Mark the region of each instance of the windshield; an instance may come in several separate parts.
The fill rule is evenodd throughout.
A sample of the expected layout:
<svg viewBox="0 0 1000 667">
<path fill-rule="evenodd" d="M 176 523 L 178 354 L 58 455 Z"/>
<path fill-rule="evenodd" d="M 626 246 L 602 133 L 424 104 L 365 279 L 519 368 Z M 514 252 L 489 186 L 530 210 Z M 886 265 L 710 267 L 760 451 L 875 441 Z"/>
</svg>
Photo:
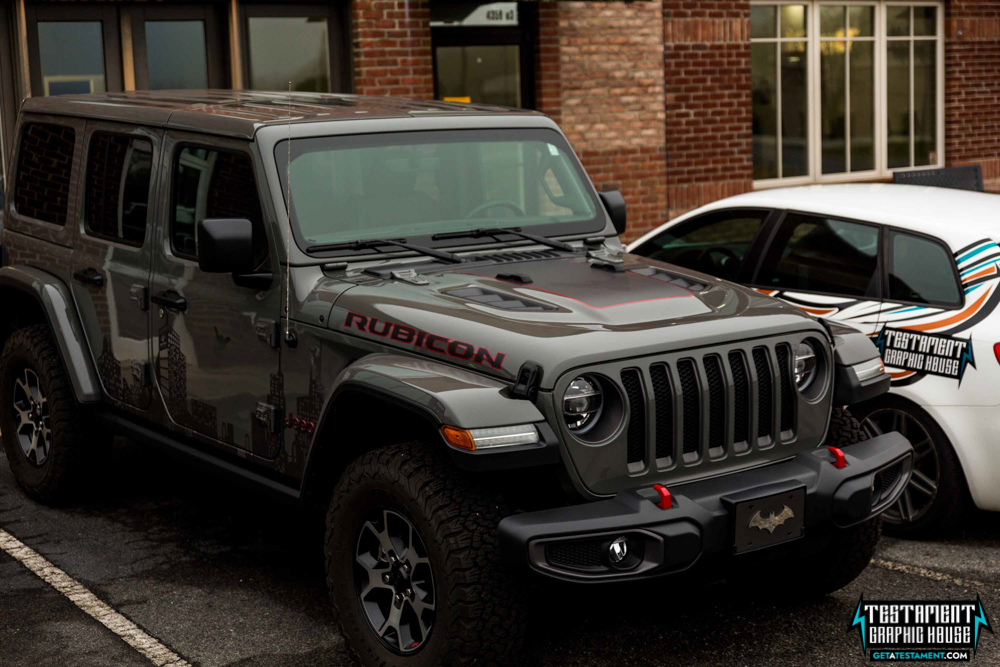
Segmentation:
<svg viewBox="0 0 1000 667">
<path fill-rule="evenodd" d="M 300 245 L 309 246 L 374 239 L 416 239 L 442 233 L 467 231 L 487 227 L 521 227 L 542 235 L 595 232 L 604 228 L 604 218 L 583 172 L 559 133 L 542 129 L 419 132 L 291 139 L 291 167 L 286 171 L 289 149 L 287 140 L 279 143 L 274 152 L 284 191 L 290 178 L 291 217 Z"/>
</svg>

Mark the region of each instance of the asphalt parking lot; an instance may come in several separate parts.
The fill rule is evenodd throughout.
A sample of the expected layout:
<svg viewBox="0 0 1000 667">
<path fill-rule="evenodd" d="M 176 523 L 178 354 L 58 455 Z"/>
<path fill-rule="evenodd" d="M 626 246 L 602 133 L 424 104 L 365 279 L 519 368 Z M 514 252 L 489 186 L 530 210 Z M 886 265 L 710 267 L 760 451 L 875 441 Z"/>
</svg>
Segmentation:
<svg viewBox="0 0 1000 667">
<path fill-rule="evenodd" d="M 96 480 L 93 498 L 80 506 L 55 510 L 31 502 L 17 489 L 5 460 L 0 455 L 0 527 L 49 561 L 183 659 L 195 665 L 352 665 L 332 622 L 323 579 L 321 520 L 139 448 L 120 442 L 106 479 Z M 978 592 L 996 628 L 1000 612 L 1000 515 L 975 513 L 945 540 L 916 542 L 884 538 L 875 563 L 848 588 L 817 602 L 778 605 L 754 600 L 725 584 L 684 588 L 673 585 L 616 595 L 554 589 L 537 594 L 523 664 L 551 666 L 826 664 L 865 664 L 857 632 L 844 632 L 862 591 L 867 599 L 973 599 Z M 0 549 L 0 666 L 148 665 L 152 663 L 9 554 Z M 984 635 L 974 664 L 1000 664 L 1000 636 Z M 747 572 L 747 576 L 775 578 L 775 586 L 795 585 L 774 572 Z"/>
</svg>

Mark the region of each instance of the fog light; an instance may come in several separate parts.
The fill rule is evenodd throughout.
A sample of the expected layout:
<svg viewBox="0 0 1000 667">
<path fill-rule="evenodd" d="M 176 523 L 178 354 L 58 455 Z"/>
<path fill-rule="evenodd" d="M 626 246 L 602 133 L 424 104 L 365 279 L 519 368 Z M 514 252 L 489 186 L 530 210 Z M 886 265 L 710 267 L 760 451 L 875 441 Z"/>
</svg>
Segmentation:
<svg viewBox="0 0 1000 667">
<path fill-rule="evenodd" d="M 628 557 L 628 542 L 626 537 L 619 537 L 610 544 L 608 552 L 609 559 L 612 564 L 613 565 L 617 566 L 623 563 Z"/>
</svg>

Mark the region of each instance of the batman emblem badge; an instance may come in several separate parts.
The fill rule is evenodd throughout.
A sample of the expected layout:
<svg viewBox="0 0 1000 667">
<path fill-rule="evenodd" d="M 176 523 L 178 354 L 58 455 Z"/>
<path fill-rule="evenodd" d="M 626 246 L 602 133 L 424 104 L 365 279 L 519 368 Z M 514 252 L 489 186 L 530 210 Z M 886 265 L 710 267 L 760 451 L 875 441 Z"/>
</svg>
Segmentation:
<svg viewBox="0 0 1000 667">
<path fill-rule="evenodd" d="M 791 490 L 754 498 L 736 500 L 732 505 L 734 510 L 733 533 L 733 547 L 736 554 L 773 546 L 803 537 L 805 526 L 805 487 L 800 487 Z"/>
<path fill-rule="evenodd" d="M 772 534 L 776 529 L 795 516 L 794 512 L 785 504 L 780 513 L 770 512 L 767 518 L 763 518 L 760 511 L 757 511 L 750 520 L 748 524 L 748 528 L 757 528 L 761 530 L 765 530 Z"/>
</svg>

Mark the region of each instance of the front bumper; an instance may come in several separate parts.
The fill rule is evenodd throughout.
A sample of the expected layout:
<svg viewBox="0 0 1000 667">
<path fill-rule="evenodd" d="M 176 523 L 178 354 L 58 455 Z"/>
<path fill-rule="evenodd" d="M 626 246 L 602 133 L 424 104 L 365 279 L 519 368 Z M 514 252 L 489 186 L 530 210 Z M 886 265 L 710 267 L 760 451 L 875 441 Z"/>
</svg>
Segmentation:
<svg viewBox="0 0 1000 667">
<path fill-rule="evenodd" d="M 793 541 L 819 536 L 869 520 L 897 502 L 912 471 L 913 450 L 909 442 L 898 433 L 890 433 L 845 448 L 846 467 L 839 469 L 833 464 L 834 456 L 824 448 L 800 453 L 789 460 L 733 474 L 695 482 L 672 489 L 672 508 L 663 510 L 656 503 L 660 495 L 650 486 L 624 491 L 608 500 L 505 517 L 498 527 L 505 561 L 525 565 L 537 572 L 556 579 L 585 582 L 639 579 L 689 570 L 705 557 L 735 554 L 735 509 L 739 503 L 782 493 L 804 491 L 805 499 L 801 536 Z M 632 546 L 633 557 L 625 569 L 616 569 L 607 557 L 611 541 L 624 536 Z"/>
</svg>

